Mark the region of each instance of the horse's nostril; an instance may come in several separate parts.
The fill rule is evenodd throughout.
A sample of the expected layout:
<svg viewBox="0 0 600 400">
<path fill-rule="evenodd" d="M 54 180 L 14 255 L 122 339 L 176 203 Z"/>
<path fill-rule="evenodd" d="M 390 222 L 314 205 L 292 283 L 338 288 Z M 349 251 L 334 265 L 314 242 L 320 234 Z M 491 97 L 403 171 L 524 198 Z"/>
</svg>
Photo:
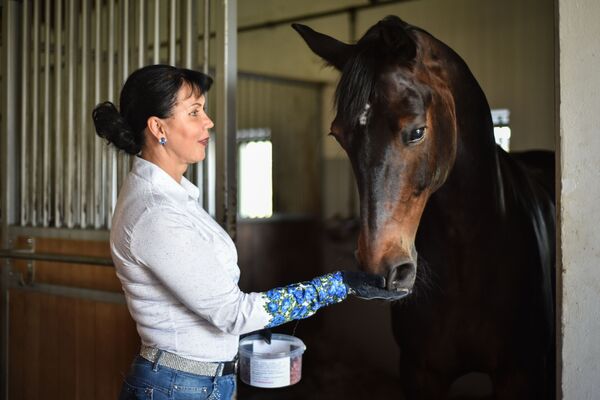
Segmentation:
<svg viewBox="0 0 600 400">
<path fill-rule="evenodd" d="M 409 262 L 390 269 L 388 276 L 387 285 L 387 289 L 390 290 L 412 289 L 412 285 L 413 286 L 416 269 L 415 265 L 413 263 Z"/>
<path fill-rule="evenodd" d="M 403 281 L 410 278 L 414 272 L 415 268 L 414 264 L 412 263 L 406 263 L 397 267 L 396 271 L 397 275 L 397 280 Z"/>
</svg>

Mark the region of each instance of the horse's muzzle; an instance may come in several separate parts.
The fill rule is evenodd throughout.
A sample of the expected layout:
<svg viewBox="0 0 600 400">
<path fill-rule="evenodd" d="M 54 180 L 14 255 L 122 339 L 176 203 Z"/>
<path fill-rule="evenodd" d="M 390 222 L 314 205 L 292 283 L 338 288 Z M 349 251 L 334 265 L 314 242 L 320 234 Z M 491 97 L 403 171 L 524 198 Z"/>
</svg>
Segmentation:
<svg viewBox="0 0 600 400">
<path fill-rule="evenodd" d="M 405 290 L 412 291 L 413 286 L 416 278 L 416 264 L 412 262 L 407 262 L 391 268 L 390 267 L 386 281 L 386 290 L 397 291 Z"/>
</svg>

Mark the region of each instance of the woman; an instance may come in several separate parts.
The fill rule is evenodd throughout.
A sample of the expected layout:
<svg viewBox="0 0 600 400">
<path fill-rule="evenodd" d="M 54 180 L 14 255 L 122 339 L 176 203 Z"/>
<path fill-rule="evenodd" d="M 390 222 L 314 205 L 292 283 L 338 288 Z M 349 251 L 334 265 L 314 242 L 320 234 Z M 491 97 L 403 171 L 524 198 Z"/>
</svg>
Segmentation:
<svg viewBox="0 0 600 400">
<path fill-rule="evenodd" d="M 97 133 L 118 148 L 136 156 L 131 171 L 121 189 L 113 217 L 110 239 L 112 257 L 127 300 L 128 307 L 141 337 L 142 348 L 122 386 L 121 399 L 144 399 L 214 398 L 229 399 L 235 389 L 235 364 L 239 335 L 311 316 L 321 307 L 340 302 L 350 294 L 366 298 L 397 299 L 404 294 L 384 291 L 383 278 L 359 272 L 335 272 L 304 282 L 260 293 L 244 293 L 238 288 L 239 271 L 235 246 L 227 234 L 198 204 L 199 189 L 183 176 L 188 166 L 204 159 L 212 122 L 205 112 L 205 95 L 213 80 L 200 72 L 163 65 L 154 65 L 137 70 L 127 79 L 120 96 L 120 111 L 110 101 L 97 105 L 92 114 Z"/>
</svg>

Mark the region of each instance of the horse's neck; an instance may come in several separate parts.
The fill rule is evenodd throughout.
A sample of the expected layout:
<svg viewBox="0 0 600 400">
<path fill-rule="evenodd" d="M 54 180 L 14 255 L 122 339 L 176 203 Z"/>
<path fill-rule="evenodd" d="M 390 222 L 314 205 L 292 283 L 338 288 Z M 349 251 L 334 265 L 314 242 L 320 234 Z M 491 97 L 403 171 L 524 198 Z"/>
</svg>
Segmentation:
<svg viewBox="0 0 600 400">
<path fill-rule="evenodd" d="M 451 222 L 460 221 L 464 230 L 471 230 L 473 225 L 480 224 L 481 214 L 485 213 L 489 218 L 498 215 L 501 210 L 502 185 L 498 161 L 497 150 L 493 135 L 493 128 L 489 106 L 483 92 L 470 72 L 466 69 L 459 88 L 454 89 L 457 121 L 458 138 L 456 159 L 447 180 L 437 192 L 433 194 L 430 200 L 433 206 L 439 207 L 445 211 L 440 210 Z"/>
<path fill-rule="evenodd" d="M 470 146 L 463 146 L 445 183 L 430 197 L 422 218 L 417 239 L 417 244 L 420 254 L 431 266 L 435 266 L 437 273 L 441 279 L 452 279 L 451 274 L 465 272 L 473 275 L 474 271 L 467 271 L 472 266 L 462 262 L 467 254 L 473 254 L 473 245 L 484 246 L 489 245 L 490 233 L 502 227 L 502 185 L 498 183 L 497 161 L 495 152 L 487 151 L 493 160 L 488 159 L 470 151 Z M 485 254 L 493 249 L 483 247 L 476 250 L 477 254 Z M 486 269 L 482 269 L 479 273 L 486 274 Z"/>
</svg>

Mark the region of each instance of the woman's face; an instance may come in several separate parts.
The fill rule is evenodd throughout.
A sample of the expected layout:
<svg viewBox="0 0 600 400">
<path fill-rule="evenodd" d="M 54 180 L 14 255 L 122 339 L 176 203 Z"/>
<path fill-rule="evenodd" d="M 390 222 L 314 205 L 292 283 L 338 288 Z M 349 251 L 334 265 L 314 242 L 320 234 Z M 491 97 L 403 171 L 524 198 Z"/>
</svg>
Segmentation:
<svg viewBox="0 0 600 400">
<path fill-rule="evenodd" d="M 168 118 L 164 119 L 167 142 L 165 148 L 176 162 L 184 164 L 192 164 L 204 160 L 209 139 L 209 129 L 215 125 L 204 110 L 206 100 L 204 95 L 200 94 L 192 89 L 189 85 L 182 85 L 178 93 L 176 103 L 172 110 L 171 114 Z"/>
</svg>

